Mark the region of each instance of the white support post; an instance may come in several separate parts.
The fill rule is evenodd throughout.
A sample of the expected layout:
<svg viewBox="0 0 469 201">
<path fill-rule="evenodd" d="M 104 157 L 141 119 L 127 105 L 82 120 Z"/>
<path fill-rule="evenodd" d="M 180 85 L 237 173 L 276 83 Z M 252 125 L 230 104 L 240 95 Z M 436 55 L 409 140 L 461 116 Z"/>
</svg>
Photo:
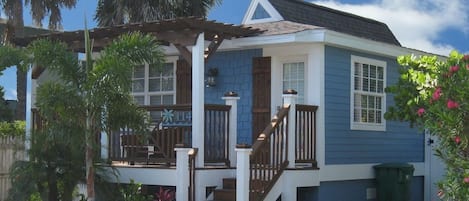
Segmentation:
<svg viewBox="0 0 469 201">
<path fill-rule="evenodd" d="M 230 166 L 235 168 L 236 164 L 236 155 L 235 150 L 237 142 L 237 102 L 240 98 L 237 93 L 233 92 L 227 92 L 222 99 L 225 100 L 225 104 L 231 106 L 231 109 L 229 115 L 229 120 L 230 118 L 229 125 L 229 154 Z"/>
<path fill-rule="evenodd" d="M 204 33 L 200 33 L 197 39 L 196 43 L 192 48 L 192 147 L 198 148 L 200 154 L 197 155 L 195 162 L 196 167 L 204 167 L 204 124 L 204 83 Z"/>
<path fill-rule="evenodd" d="M 101 159 L 106 160 L 110 157 L 108 157 L 109 155 L 108 151 L 109 149 L 109 142 L 108 135 L 106 132 L 101 132 L 101 136 L 100 140 L 101 146 Z M 112 133 L 109 134 L 110 136 Z"/>
<path fill-rule="evenodd" d="M 237 145 L 236 149 L 235 150 L 237 153 L 236 177 L 236 201 L 249 201 L 249 186 L 250 176 L 249 167 L 250 155 L 252 151 L 252 148 L 248 146 L 242 145 Z"/>
<path fill-rule="evenodd" d="M 176 200 L 184 200 L 182 201 L 188 200 L 189 194 L 188 196 L 189 178 L 189 153 L 192 149 L 193 148 L 188 148 L 183 145 L 182 146 L 178 145 L 175 149 L 177 155 L 176 156 L 177 161 L 176 162 L 176 174 L 177 178 L 175 178 L 176 180 Z"/>
<path fill-rule="evenodd" d="M 285 90 L 283 93 L 283 100 L 285 105 L 290 105 L 290 108 L 288 116 L 288 150 L 287 159 L 289 162 L 288 167 L 290 168 L 294 168 L 295 166 L 295 161 L 296 145 L 295 140 L 296 142 L 295 135 L 296 137 L 295 131 L 296 133 L 296 106 L 297 92 L 294 90 Z"/>
</svg>

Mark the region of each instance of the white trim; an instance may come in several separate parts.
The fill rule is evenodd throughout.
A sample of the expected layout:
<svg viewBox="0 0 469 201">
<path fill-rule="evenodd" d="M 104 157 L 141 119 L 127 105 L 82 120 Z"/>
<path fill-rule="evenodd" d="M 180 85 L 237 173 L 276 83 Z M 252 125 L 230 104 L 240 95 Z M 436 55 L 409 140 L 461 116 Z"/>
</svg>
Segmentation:
<svg viewBox="0 0 469 201">
<path fill-rule="evenodd" d="M 250 37 L 233 39 L 234 40 L 225 40 L 220 49 L 236 49 L 250 47 L 261 47 L 267 45 L 295 43 L 324 43 L 328 45 L 351 49 L 366 53 L 374 53 L 372 54 L 388 57 L 395 57 L 408 54 L 423 55 L 430 55 L 430 53 L 408 48 L 371 40 L 337 32 L 328 30 L 323 28 L 317 28 L 319 29 L 301 31 L 301 32 L 287 34 Z M 443 59 L 446 57 L 434 54 L 440 58 L 438 59 Z"/>
<path fill-rule="evenodd" d="M 253 0 L 248 8 L 248 9 L 245 14 L 241 24 L 250 24 L 261 23 L 279 21 L 284 20 L 284 19 L 278 12 L 270 3 L 268 0 Z M 270 17 L 268 18 L 256 19 L 252 19 L 256 10 L 257 6 L 261 5 Z"/>
<path fill-rule="evenodd" d="M 320 178 L 321 182 L 330 181 L 338 181 L 353 180 L 374 179 L 375 177 L 373 166 L 380 165 L 376 163 L 371 164 L 363 164 L 341 165 L 327 165 L 320 169 Z M 413 176 L 425 176 L 425 162 L 417 162 L 415 163 L 408 163 L 414 166 L 415 170 L 414 171 Z"/>
<path fill-rule="evenodd" d="M 380 131 L 386 131 L 386 119 L 384 118 L 384 114 L 386 111 L 386 94 L 384 90 L 386 88 L 387 74 L 386 69 L 387 71 L 387 63 L 384 61 L 352 55 L 351 54 L 350 64 L 351 62 L 350 73 L 350 130 L 357 130 Z M 361 90 L 354 90 L 354 73 L 355 63 L 368 64 L 383 67 L 383 90 L 382 94 L 377 92 L 363 93 L 357 91 Z M 355 93 L 359 93 L 372 96 L 381 97 L 381 123 L 377 123 L 355 122 L 354 119 L 354 114 L 355 104 L 354 106 L 355 98 Z"/>
</svg>

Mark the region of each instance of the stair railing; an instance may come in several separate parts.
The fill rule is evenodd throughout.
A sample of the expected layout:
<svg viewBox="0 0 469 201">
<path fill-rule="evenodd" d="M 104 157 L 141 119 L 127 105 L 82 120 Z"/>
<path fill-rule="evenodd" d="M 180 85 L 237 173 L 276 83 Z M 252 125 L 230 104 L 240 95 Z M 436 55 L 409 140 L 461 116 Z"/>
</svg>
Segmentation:
<svg viewBox="0 0 469 201">
<path fill-rule="evenodd" d="M 278 179 L 283 171 L 287 167 L 289 162 L 287 158 L 288 152 L 288 117 L 290 106 L 286 105 L 281 108 L 268 125 L 256 140 L 252 146 L 252 152 L 250 158 L 250 200 L 261 200 L 266 196 Z"/>
</svg>

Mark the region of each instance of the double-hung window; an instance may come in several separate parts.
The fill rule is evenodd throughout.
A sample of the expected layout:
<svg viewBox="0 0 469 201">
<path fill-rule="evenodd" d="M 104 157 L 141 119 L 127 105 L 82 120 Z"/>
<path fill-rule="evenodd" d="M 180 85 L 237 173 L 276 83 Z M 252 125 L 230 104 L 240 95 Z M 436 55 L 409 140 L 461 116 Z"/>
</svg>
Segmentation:
<svg viewBox="0 0 469 201">
<path fill-rule="evenodd" d="M 351 56 L 351 71 L 352 75 L 351 84 L 351 129 L 356 130 L 368 130 L 383 131 L 386 129 L 385 125 L 384 114 L 386 106 L 385 94 L 386 80 L 386 62 L 357 56 Z"/>
<path fill-rule="evenodd" d="M 154 65 L 150 64 L 146 64 L 142 65 L 134 66 L 132 76 L 132 94 L 136 102 L 140 105 L 167 105 L 174 104 L 175 100 L 175 66 L 172 62 L 170 63 L 165 63 L 162 67 L 158 67 Z"/>
<path fill-rule="evenodd" d="M 302 104 L 304 104 L 305 90 L 305 62 L 290 62 L 286 63 L 283 63 L 283 90 L 292 89 L 293 89 L 298 92 L 298 94 L 297 103 Z"/>
</svg>

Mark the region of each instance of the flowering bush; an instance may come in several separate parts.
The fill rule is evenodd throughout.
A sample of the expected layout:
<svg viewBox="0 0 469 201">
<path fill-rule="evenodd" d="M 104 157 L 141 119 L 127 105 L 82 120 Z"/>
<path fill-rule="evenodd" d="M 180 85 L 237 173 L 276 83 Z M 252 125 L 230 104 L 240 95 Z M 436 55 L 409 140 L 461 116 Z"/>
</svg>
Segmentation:
<svg viewBox="0 0 469 201">
<path fill-rule="evenodd" d="M 394 94 L 395 106 L 389 108 L 386 118 L 408 121 L 413 125 L 416 125 L 423 129 L 428 129 L 432 135 L 437 136 L 440 142 L 435 151 L 440 158 L 446 163 L 446 176 L 444 180 L 439 182 L 440 191 L 437 195 L 444 200 L 458 201 L 463 200 L 469 200 L 469 87 L 469 55 L 463 55 L 453 51 L 445 62 L 438 61 L 437 57 L 423 56 L 418 58 L 414 56 L 402 56 L 397 59 L 401 66 L 399 82 L 386 90 Z"/>
</svg>

